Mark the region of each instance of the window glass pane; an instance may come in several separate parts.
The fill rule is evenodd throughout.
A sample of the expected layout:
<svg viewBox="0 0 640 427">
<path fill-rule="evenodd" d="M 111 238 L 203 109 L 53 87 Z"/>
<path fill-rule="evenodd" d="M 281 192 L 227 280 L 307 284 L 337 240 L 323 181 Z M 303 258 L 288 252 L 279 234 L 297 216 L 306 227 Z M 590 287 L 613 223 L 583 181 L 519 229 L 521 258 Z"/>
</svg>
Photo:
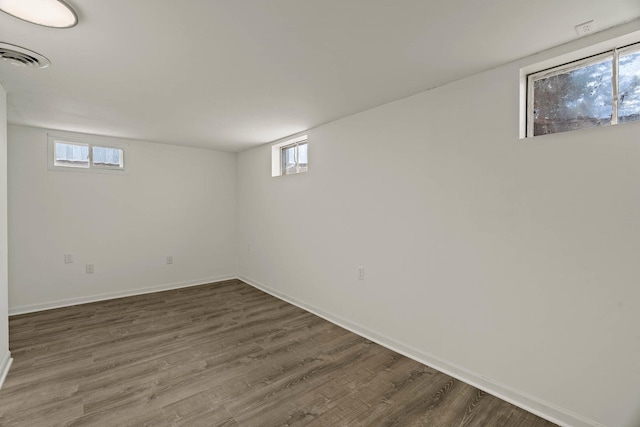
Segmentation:
<svg viewBox="0 0 640 427">
<path fill-rule="evenodd" d="M 308 161 L 307 148 L 307 144 L 306 143 L 298 145 L 298 172 L 305 172 L 307 171 Z"/>
<path fill-rule="evenodd" d="M 282 174 L 285 175 L 289 174 L 296 173 L 296 146 L 289 146 L 291 147 L 286 147 L 282 149 Z"/>
<path fill-rule="evenodd" d="M 590 64 L 580 68 L 563 72 L 534 81 L 534 135 L 546 134 L 599 126 L 610 124 L 612 113 L 612 59 L 608 58 L 596 63 Z"/>
<path fill-rule="evenodd" d="M 619 60 L 619 90 L 618 113 L 618 119 L 619 123 L 640 120 L 640 52 L 635 52 L 630 54 L 620 55 Z"/>
<path fill-rule="evenodd" d="M 92 148 L 93 164 L 97 166 L 112 167 L 122 168 L 124 164 L 123 163 L 123 151 L 122 149 L 106 147 L 99 147 L 97 146 Z"/>
<path fill-rule="evenodd" d="M 89 146 L 62 142 L 55 141 L 55 158 L 54 165 L 58 166 L 89 168 Z"/>
<path fill-rule="evenodd" d="M 306 142 L 301 142 L 301 143 L 285 146 L 280 149 L 280 165 L 281 175 L 285 175 L 294 174 L 307 171 L 307 161 L 308 155 Z"/>
</svg>

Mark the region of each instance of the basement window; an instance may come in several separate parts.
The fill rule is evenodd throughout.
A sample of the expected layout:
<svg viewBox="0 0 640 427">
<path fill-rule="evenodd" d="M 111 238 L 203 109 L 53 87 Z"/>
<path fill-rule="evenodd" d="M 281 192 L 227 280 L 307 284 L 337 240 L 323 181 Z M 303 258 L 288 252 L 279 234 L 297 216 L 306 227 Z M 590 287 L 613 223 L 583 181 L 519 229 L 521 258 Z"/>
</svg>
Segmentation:
<svg viewBox="0 0 640 427">
<path fill-rule="evenodd" d="M 49 160 L 48 165 L 50 170 L 57 170 L 99 172 L 123 172 L 126 170 L 125 163 L 125 156 L 127 149 L 126 144 L 84 142 L 66 138 L 61 138 L 49 136 L 48 141 Z"/>
<path fill-rule="evenodd" d="M 273 145 L 272 148 L 272 176 L 278 176 L 302 173 L 308 171 L 308 154 L 307 135 Z"/>
<path fill-rule="evenodd" d="M 640 42 L 528 75 L 527 80 L 527 137 L 594 127 L 615 125 L 622 123 L 640 120 Z"/>
<path fill-rule="evenodd" d="M 287 175 L 296 173 L 307 172 L 308 161 L 307 158 L 307 143 L 306 142 L 292 144 L 281 149 L 281 175 Z"/>
</svg>

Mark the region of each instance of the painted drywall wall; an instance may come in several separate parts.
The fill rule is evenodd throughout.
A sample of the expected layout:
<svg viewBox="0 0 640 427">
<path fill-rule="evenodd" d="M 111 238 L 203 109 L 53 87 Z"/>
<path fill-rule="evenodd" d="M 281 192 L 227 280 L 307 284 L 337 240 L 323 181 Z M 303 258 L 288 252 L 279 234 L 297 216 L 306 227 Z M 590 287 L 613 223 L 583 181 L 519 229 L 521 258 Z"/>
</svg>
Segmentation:
<svg viewBox="0 0 640 427">
<path fill-rule="evenodd" d="M 271 178 L 269 145 L 243 152 L 238 157 L 238 239 L 239 275 L 251 283 L 455 375 L 565 425 L 600 425 L 628 427 L 640 426 L 640 264 L 637 259 L 640 249 L 640 139 L 640 123 L 551 135 L 527 140 L 519 140 L 520 68 L 573 48 L 564 47 L 312 129 L 309 135 L 309 173 Z M 365 280 L 358 280 L 358 267 L 365 267 Z"/>
<path fill-rule="evenodd" d="M 8 252 L 7 229 L 7 121 L 6 92 L 0 84 L 0 387 L 3 383 L 11 363 L 11 355 L 9 349 L 8 308 Z"/>
<path fill-rule="evenodd" d="M 153 143 L 105 138 L 100 140 L 129 143 L 129 173 L 122 175 L 47 170 L 47 133 L 82 139 L 91 136 L 11 125 L 8 132 L 9 205 L 9 304 L 11 313 L 21 312 L 159 289 L 207 282 L 235 276 L 235 178 L 236 154 Z M 95 274 L 85 274 L 85 264 L 94 264 Z M 64 264 L 64 254 L 73 254 L 74 263 Z M 167 265 L 166 256 L 173 256 L 173 265 Z"/>
</svg>

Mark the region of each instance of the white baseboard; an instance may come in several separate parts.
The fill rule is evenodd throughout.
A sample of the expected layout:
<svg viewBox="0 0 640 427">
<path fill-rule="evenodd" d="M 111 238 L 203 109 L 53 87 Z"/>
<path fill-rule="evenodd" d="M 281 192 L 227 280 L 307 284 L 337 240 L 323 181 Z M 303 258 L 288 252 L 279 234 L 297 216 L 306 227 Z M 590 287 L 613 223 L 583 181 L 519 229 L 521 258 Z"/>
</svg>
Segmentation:
<svg viewBox="0 0 640 427">
<path fill-rule="evenodd" d="M 24 306 L 9 307 L 9 316 L 29 313 L 64 307 L 130 296 L 138 295 L 167 290 L 176 289 L 207 284 L 221 281 L 237 279 L 236 275 L 230 275 L 226 276 L 220 276 L 189 281 L 166 284 L 156 286 L 106 293 L 89 296 L 74 298 Z"/>
<path fill-rule="evenodd" d="M 409 346 L 377 333 L 351 321 L 290 297 L 254 280 L 241 276 L 237 276 L 240 280 L 275 297 L 297 306 L 343 328 L 396 352 L 453 377 L 552 422 L 564 427 L 606 427 L 595 421 L 535 397 L 489 378 L 477 374 Z"/>
<path fill-rule="evenodd" d="M 7 351 L 2 360 L 2 362 L 0 362 L 0 388 L 1 388 L 6 378 L 13 360 L 10 351 Z"/>
<path fill-rule="evenodd" d="M 406 345 L 386 336 L 377 333 L 363 326 L 303 302 L 297 300 L 256 281 L 243 276 L 230 275 L 162 285 L 157 286 L 69 299 L 33 305 L 13 307 L 8 310 L 10 316 L 80 304 L 193 286 L 236 279 L 240 280 L 275 297 L 297 306 L 343 328 L 403 355 L 451 376 L 563 427 L 606 427 L 597 422 L 496 381 L 469 371 L 454 364 L 442 360 L 435 356 Z M 0 388 L 5 378 L 12 362 L 11 354 L 7 352 L 0 367 Z"/>
</svg>

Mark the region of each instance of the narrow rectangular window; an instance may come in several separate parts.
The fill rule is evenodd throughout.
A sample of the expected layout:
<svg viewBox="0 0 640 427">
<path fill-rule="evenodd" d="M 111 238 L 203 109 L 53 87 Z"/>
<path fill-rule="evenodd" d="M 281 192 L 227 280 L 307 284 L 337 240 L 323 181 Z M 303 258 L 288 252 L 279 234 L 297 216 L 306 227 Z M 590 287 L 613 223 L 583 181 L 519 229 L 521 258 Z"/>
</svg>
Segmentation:
<svg viewBox="0 0 640 427">
<path fill-rule="evenodd" d="M 122 169 L 124 166 L 124 149 L 110 147 L 92 146 L 92 164 L 94 167 L 114 169 Z"/>
<path fill-rule="evenodd" d="M 84 144 L 56 141 L 55 141 L 54 164 L 55 166 L 79 168 L 90 168 L 89 157 L 89 145 Z"/>
<path fill-rule="evenodd" d="M 306 141 L 301 143 L 296 143 L 292 145 L 283 147 L 281 153 L 282 153 L 281 164 L 282 169 L 281 174 L 286 175 L 304 172 L 307 172 L 307 145 Z"/>
<path fill-rule="evenodd" d="M 533 136 L 601 126 L 610 125 L 612 116 L 613 106 L 612 100 L 613 56 L 609 54 L 579 64 L 556 68 L 541 75 L 533 77 L 529 82 L 532 87 L 533 105 Z"/>
<path fill-rule="evenodd" d="M 307 136 L 305 135 L 299 137 L 275 144 L 271 146 L 272 154 L 272 177 L 285 175 L 289 175 L 301 173 L 308 171 L 308 151 Z"/>
<path fill-rule="evenodd" d="M 618 122 L 621 123 L 640 120 L 640 46 L 633 46 L 634 49 L 622 50 L 619 55 L 618 80 L 619 78 L 618 91 Z"/>
<path fill-rule="evenodd" d="M 594 127 L 614 125 L 621 123 L 640 120 L 640 44 L 634 44 L 619 50 L 617 49 L 567 64 L 530 74 L 527 79 L 527 137 Z"/>
<path fill-rule="evenodd" d="M 125 161 L 128 145 L 120 143 L 103 143 L 99 142 L 95 143 L 90 141 L 78 141 L 64 137 L 60 137 L 48 136 L 49 158 L 48 162 L 50 170 L 58 170 L 113 173 L 126 172 L 126 166 Z"/>
</svg>

